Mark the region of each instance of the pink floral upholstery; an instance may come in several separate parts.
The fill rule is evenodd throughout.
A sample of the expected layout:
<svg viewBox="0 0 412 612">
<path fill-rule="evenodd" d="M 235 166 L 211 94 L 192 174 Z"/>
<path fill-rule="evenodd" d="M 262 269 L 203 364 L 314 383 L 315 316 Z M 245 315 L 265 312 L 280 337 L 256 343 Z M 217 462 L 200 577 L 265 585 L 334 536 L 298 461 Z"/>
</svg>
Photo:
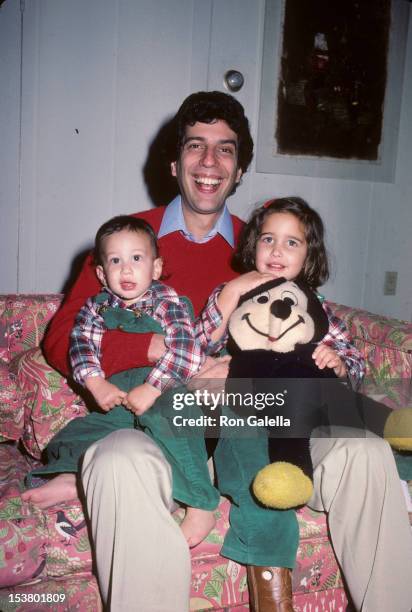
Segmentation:
<svg viewBox="0 0 412 612">
<path fill-rule="evenodd" d="M 344 320 L 356 345 L 365 357 L 367 368 L 366 373 L 367 377 L 377 383 L 387 380 L 412 378 L 412 323 L 376 315 L 359 309 L 355 310 L 343 305 L 330 303 L 335 314 Z"/>
<path fill-rule="evenodd" d="M 60 304 L 61 296 L 0 296 L 0 439 L 6 442 L 0 446 L 0 610 L 24 612 L 42 612 L 74 610 L 100 612 L 101 606 L 96 580 L 92 573 L 91 547 L 81 506 L 78 502 L 58 506 L 42 511 L 22 502 L 20 497 L 25 473 L 38 464 L 41 453 L 52 436 L 71 419 L 86 413 L 86 407 L 61 376 L 47 365 L 39 347 L 46 325 Z M 345 320 L 357 345 L 366 357 L 369 376 L 366 389 L 375 390 L 379 384 L 380 397 L 395 405 L 404 403 L 409 389 L 393 392 L 393 380 L 403 379 L 408 386 L 412 368 L 412 325 L 379 317 L 366 312 L 332 304 L 334 311 Z M 328 536 L 325 515 L 305 508 L 299 511 L 300 541 L 293 578 L 294 605 L 296 612 L 344 610 L 347 603 L 342 581 Z M 190 609 L 243 612 L 249 609 L 245 567 L 221 557 L 219 553 L 228 524 L 229 501 L 222 499 L 216 514 L 216 527 L 202 544 L 192 550 L 192 578 Z M 65 595 L 64 603 L 34 603 L 29 596 Z M 61 518 L 69 520 L 75 528 L 75 534 L 67 537 L 58 529 Z M 22 441 L 27 453 L 18 450 L 17 441 Z M 177 511 L 175 518 L 181 520 L 183 512 Z M 16 603 L 15 595 L 20 595 L 20 603 Z"/>
<path fill-rule="evenodd" d="M 44 512 L 28 503 L 23 503 L 19 495 L 23 487 L 22 476 L 39 463 L 35 460 L 21 454 L 15 446 L 0 445 L 0 561 L 0 586 L 13 587 L 35 581 L 37 594 L 37 582 L 64 577 L 81 575 L 88 576 L 88 581 L 96 586 L 91 574 L 92 563 L 90 542 L 88 537 L 87 528 L 80 502 L 54 507 Z M 59 523 L 62 519 L 70 521 L 75 528 L 75 535 L 71 536 L 66 535 L 59 530 Z M 63 610 L 68 609 L 66 600 L 66 607 L 59 608 Z M 1 589 L 0 597 L 5 595 Z M 85 583 L 79 590 L 84 590 Z M 16 592 L 10 589 L 6 592 Z"/>
<path fill-rule="evenodd" d="M 22 441 L 26 449 L 33 457 L 40 458 L 42 452 L 52 437 L 74 418 L 87 414 L 87 409 L 83 401 L 71 389 L 64 378 L 47 364 L 42 353 L 39 348 L 31 348 L 14 359 L 16 371 L 17 384 L 20 391 L 22 405 L 24 413 L 24 430 L 22 436 Z"/>
<path fill-rule="evenodd" d="M 349 330 L 355 344 L 364 356 L 366 361 L 366 373 L 362 391 L 367 394 L 395 409 L 412 405 L 412 323 L 376 315 L 362 310 L 356 310 L 337 304 L 331 304 L 335 314 L 344 320 Z"/>
<path fill-rule="evenodd" d="M 48 579 L 35 581 L 27 585 L 5 588 L 0 593 L 0 610 L 6 612 L 10 611 L 17 612 L 66 612 L 70 611 L 89 612 L 102 612 L 102 606 L 96 578 L 89 573 L 85 575 L 81 574 L 67 576 L 63 579 Z M 21 603 L 10 603 L 16 602 L 18 597 Z"/>
<path fill-rule="evenodd" d="M 0 359 L 7 362 L 11 361 L 15 356 L 30 348 L 38 346 L 43 337 L 47 324 L 57 310 L 62 300 L 62 295 L 18 295 L 2 296 L 0 302 Z"/>
<path fill-rule="evenodd" d="M 0 445 L 0 464 L 1 468 L 0 491 L 0 541 L 3 563 L 0 569 L 1 584 L 12 586 L 26 581 L 43 574 L 43 541 L 38 537 L 37 528 L 42 522 L 38 512 L 32 512 L 28 507 L 24 508 L 19 495 L 22 489 L 21 482 L 21 475 L 26 473 L 31 468 L 32 462 L 21 454 L 14 445 Z"/>
<path fill-rule="evenodd" d="M 23 408 L 21 400 L 21 395 L 18 390 L 16 382 L 16 376 L 7 363 L 0 361 L 0 441 L 11 440 L 19 440 L 23 432 Z"/>
</svg>

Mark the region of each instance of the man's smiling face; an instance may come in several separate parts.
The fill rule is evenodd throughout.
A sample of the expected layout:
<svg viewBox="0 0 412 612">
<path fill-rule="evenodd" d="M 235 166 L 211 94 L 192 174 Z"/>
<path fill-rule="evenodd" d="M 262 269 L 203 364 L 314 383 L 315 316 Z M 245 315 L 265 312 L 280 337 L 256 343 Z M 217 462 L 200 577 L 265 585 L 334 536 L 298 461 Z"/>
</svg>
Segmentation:
<svg viewBox="0 0 412 612">
<path fill-rule="evenodd" d="M 179 185 L 183 206 L 194 212 L 202 214 L 212 214 L 220 212 L 224 205 L 226 199 L 230 194 L 235 184 L 239 182 L 242 172 L 238 165 L 238 138 L 225 121 L 219 120 L 212 123 L 203 123 L 197 122 L 192 126 L 187 126 L 179 160 L 171 164 L 172 175 L 176 177 Z"/>
</svg>

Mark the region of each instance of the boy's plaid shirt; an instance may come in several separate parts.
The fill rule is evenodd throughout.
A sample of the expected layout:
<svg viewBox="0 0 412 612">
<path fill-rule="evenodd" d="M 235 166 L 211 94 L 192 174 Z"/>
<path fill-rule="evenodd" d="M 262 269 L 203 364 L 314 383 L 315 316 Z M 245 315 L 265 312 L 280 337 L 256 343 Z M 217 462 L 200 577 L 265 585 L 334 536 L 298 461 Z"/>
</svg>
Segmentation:
<svg viewBox="0 0 412 612">
<path fill-rule="evenodd" d="M 89 298 L 78 314 L 71 335 L 69 355 L 74 379 L 82 385 L 88 376 L 105 376 L 100 364 L 102 339 L 106 330 L 101 312 L 101 308 L 122 308 L 147 314 L 160 324 L 165 334 L 166 351 L 153 368 L 145 381 L 162 392 L 169 388 L 185 383 L 199 370 L 205 358 L 200 346 L 195 337 L 194 325 L 191 321 L 187 307 L 173 289 L 157 281 L 153 281 L 151 287 L 135 304 L 128 306 L 108 289 L 103 290 L 107 298 L 103 303 L 96 301 L 96 297 Z"/>
<path fill-rule="evenodd" d="M 358 388 L 364 376 L 365 370 L 365 361 L 363 357 L 356 347 L 352 343 L 348 331 L 343 321 L 334 315 L 327 302 L 323 301 L 322 306 L 328 316 L 329 324 L 329 330 L 322 340 L 320 344 L 325 344 L 335 350 L 338 355 L 345 363 L 351 384 L 354 389 Z M 220 285 L 214 291 L 210 297 L 206 306 L 199 317 L 196 323 L 196 333 L 198 340 L 206 354 L 213 354 L 217 353 L 226 346 L 227 338 L 227 330 L 219 342 L 213 344 L 211 341 L 211 335 L 220 325 L 222 318 L 217 302 L 218 296 L 224 285 Z"/>
</svg>

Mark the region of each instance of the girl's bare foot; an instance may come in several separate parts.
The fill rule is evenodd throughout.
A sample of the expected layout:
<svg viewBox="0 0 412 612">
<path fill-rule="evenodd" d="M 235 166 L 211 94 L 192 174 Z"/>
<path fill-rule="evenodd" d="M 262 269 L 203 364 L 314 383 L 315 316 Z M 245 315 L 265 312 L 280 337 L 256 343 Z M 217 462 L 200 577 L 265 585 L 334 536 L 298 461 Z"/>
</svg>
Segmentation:
<svg viewBox="0 0 412 612">
<path fill-rule="evenodd" d="M 216 521 L 213 511 L 208 511 L 197 508 L 187 507 L 184 519 L 180 526 L 187 541 L 190 548 L 194 547 L 204 540 L 214 526 Z"/>
<path fill-rule="evenodd" d="M 32 503 L 40 508 L 45 509 L 58 503 L 65 502 L 75 499 L 78 499 L 78 493 L 76 483 L 76 475 L 72 473 L 62 473 L 52 479 L 45 484 L 35 488 L 25 491 L 20 495 L 23 501 Z"/>
</svg>

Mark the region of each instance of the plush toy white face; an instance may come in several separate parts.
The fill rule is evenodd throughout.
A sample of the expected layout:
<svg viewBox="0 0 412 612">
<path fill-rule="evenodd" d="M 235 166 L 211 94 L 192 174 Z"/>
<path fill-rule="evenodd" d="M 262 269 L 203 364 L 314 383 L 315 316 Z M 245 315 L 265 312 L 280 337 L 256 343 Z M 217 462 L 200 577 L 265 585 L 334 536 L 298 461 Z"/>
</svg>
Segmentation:
<svg viewBox="0 0 412 612">
<path fill-rule="evenodd" d="M 229 333 L 241 350 L 265 349 L 284 353 L 294 351 L 296 344 L 308 344 L 314 336 L 315 326 L 314 321 L 307 311 L 308 299 L 304 292 L 292 281 L 284 281 L 279 286 L 260 292 L 256 291 L 255 295 L 241 304 L 233 313 L 229 322 Z"/>
</svg>

